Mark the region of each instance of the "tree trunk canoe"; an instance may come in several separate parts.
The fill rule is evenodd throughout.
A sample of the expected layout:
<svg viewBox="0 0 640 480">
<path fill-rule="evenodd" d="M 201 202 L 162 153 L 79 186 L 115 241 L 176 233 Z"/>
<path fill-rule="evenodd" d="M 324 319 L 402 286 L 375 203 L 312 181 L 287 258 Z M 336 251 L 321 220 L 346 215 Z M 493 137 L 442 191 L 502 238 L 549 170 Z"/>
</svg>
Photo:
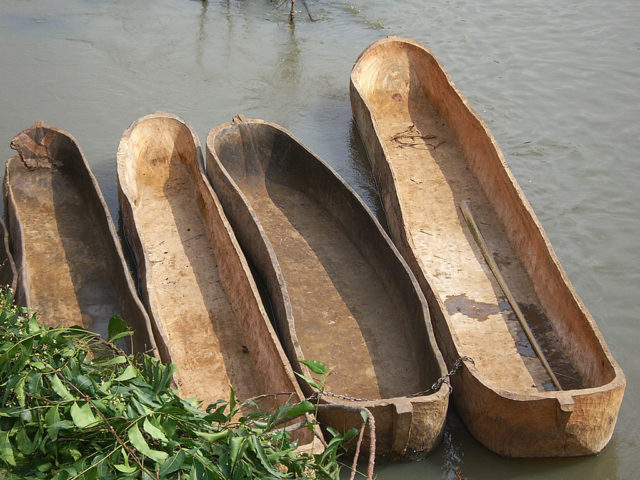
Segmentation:
<svg viewBox="0 0 640 480">
<path fill-rule="evenodd" d="M 134 284 L 125 262 L 114 226 L 98 184 L 78 144 L 70 134 L 37 122 L 33 127 L 22 132 L 12 140 L 11 147 L 19 153 L 7 161 L 4 184 L 5 213 L 10 237 L 10 243 L 18 272 L 16 303 L 35 310 L 41 322 L 51 327 L 65 327 L 79 325 L 107 337 L 109 319 L 114 315 L 120 315 L 134 331 L 133 350 L 155 355 L 155 344 L 150 329 L 149 319 L 136 293 Z"/>
<path fill-rule="evenodd" d="M 13 257 L 10 251 L 8 232 L 3 221 L 0 218 L 0 235 L 2 238 L 2 243 L 0 246 L 0 287 L 10 287 L 15 297 L 17 281 L 17 273 Z"/>
<path fill-rule="evenodd" d="M 463 355 L 472 357 L 476 365 L 466 362 L 461 374 L 453 378 L 455 406 L 472 434 L 489 449 L 506 456 L 527 457 L 588 455 L 602 451 L 612 435 L 625 386 L 625 377 L 610 353 L 595 322 L 575 292 L 533 210 L 512 175 L 491 132 L 470 107 L 433 54 L 419 43 L 391 36 L 373 44 L 362 53 L 352 69 L 350 91 L 353 114 L 377 180 L 392 237 L 415 274 L 429 303 L 437 339 L 448 365 Z M 534 333 L 563 390 L 557 391 L 528 341 L 512 309 L 464 219 L 460 205 L 466 201 L 510 291 Z"/>
<path fill-rule="evenodd" d="M 196 398 L 207 404 L 219 399 L 229 399 L 231 386 L 240 400 L 266 395 L 256 401 L 261 407 L 270 410 L 286 402 L 295 403 L 303 399 L 292 370 L 266 314 L 246 261 L 219 203 L 204 174 L 201 146 L 196 134 L 180 117 L 158 111 L 134 122 L 123 134 L 117 154 L 119 196 L 124 232 L 135 257 L 143 298 L 157 333 L 157 340 L 163 359 L 179 366 L 174 378 L 183 396 Z M 314 443 L 313 432 L 305 428 L 294 433 L 302 446 Z"/>
<path fill-rule="evenodd" d="M 300 360 L 314 360 L 324 362 L 332 372 L 326 380 L 325 391 L 360 399 L 356 401 L 321 395 L 322 402 L 331 405 L 345 403 L 353 407 L 367 407 L 376 418 L 376 453 L 401 455 L 431 449 L 440 439 L 447 409 L 449 388 L 444 384 L 437 391 L 410 396 L 426 390 L 445 373 L 445 365 L 435 342 L 425 300 L 416 281 L 390 240 L 361 200 L 334 171 L 282 128 L 274 124 L 237 116 L 233 122 L 211 129 L 207 139 L 207 172 L 244 251 L 268 289 L 284 348 L 297 371 L 314 377 Z M 359 415 L 335 407 L 320 412 L 320 423 L 340 430 L 363 423 Z M 305 384 L 302 389 L 309 395 L 315 391 Z"/>
</svg>

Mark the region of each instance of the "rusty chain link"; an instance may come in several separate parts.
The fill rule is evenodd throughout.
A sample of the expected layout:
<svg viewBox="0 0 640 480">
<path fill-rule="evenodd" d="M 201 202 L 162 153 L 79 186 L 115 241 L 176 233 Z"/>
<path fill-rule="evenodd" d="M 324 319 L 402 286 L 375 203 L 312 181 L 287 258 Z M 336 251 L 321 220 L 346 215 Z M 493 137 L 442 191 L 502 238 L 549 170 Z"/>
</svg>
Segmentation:
<svg viewBox="0 0 640 480">
<path fill-rule="evenodd" d="M 407 395 L 407 397 L 415 397 L 428 394 L 437 391 L 443 383 L 447 384 L 450 393 L 454 390 L 450 383 L 449 378 L 458 372 L 464 361 L 469 361 L 470 363 L 475 365 L 474 360 L 468 356 L 462 356 L 457 359 L 450 371 L 438 379 L 434 383 L 429 389 Z M 358 398 L 326 391 L 316 392 L 307 398 L 306 400 L 312 401 L 323 395 L 349 401 L 360 402 L 364 402 L 375 401 L 368 399 Z"/>
</svg>

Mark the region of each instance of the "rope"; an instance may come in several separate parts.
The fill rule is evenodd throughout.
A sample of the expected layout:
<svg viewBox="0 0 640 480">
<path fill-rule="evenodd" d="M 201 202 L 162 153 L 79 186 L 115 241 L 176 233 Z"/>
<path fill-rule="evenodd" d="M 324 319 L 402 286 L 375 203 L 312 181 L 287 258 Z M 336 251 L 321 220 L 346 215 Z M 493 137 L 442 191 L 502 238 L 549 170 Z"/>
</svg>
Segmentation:
<svg viewBox="0 0 640 480">
<path fill-rule="evenodd" d="M 354 479 L 356 472 L 356 467 L 366 424 L 369 423 L 369 458 L 367 472 L 367 480 L 372 480 L 373 478 L 375 459 L 375 419 L 371 412 L 364 407 L 359 410 L 367 413 L 367 420 L 362 425 L 359 432 L 355 453 L 351 470 L 350 480 Z M 424 395 L 439 390 L 443 383 L 446 383 L 449 388 L 449 392 L 454 391 L 449 381 L 450 377 L 457 373 L 464 361 L 468 361 L 474 364 L 473 358 L 466 356 L 462 356 L 457 359 L 450 371 L 438 379 L 434 383 L 429 389 L 409 395 L 407 397 L 414 397 Z M 326 391 L 318 391 L 309 396 L 306 400 L 311 401 L 316 401 L 323 395 L 349 401 L 360 402 L 367 402 L 371 400 L 344 395 Z M 317 405 L 316 409 L 329 408 L 341 408 L 358 411 L 356 407 L 351 407 L 344 405 L 328 404 L 326 405 Z"/>
<path fill-rule="evenodd" d="M 357 470 L 357 464 L 365 429 L 367 422 L 369 425 L 369 455 L 367 475 L 367 480 L 373 480 L 374 467 L 375 461 L 375 446 L 376 442 L 375 431 L 375 419 L 372 413 L 366 408 L 362 408 L 362 411 L 366 412 L 367 416 L 367 420 L 361 426 L 354 456 L 351 468 L 351 475 L 349 480 L 354 480 Z"/>
<path fill-rule="evenodd" d="M 440 146 L 447 142 L 441 141 L 436 144 L 426 142 L 429 140 L 437 139 L 437 136 L 428 134 L 424 135 L 418 130 L 415 124 L 411 124 L 408 128 L 390 137 L 390 140 L 396 142 L 400 148 L 409 147 L 425 150 L 428 150 L 428 147 L 432 147 L 435 151 Z M 423 140 L 421 142 L 417 141 L 417 139 Z"/>
</svg>

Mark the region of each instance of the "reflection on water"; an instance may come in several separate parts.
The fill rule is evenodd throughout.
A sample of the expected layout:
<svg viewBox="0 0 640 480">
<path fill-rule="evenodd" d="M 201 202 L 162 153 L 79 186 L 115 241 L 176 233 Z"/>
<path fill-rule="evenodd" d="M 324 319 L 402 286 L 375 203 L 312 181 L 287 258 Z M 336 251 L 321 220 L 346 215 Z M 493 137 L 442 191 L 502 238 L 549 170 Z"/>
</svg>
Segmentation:
<svg viewBox="0 0 640 480">
<path fill-rule="evenodd" d="M 204 45 L 206 42 L 207 37 L 206 36 L 205 27 L 207 19 L 208 0 L 199 0 L 202 5 L 201 9 L 199 25 L 196 47 L 196 63 L 202 68 L 202 57 Z M 227 10 L 229 6 L 227 1 Z"/>
<path fill-rule="evenodd" d="M 0 153 L 10 158 L 9 139 L 38 119 L 71 132 L 80 143 L 100 183 L 112 214 L 118 214 L 114 153 L 122 132 L 133 120 L 160 108 L 183 116 L 204 140 L 209 129 L 239 113 L 280 123 L 339 172 L 380 218 L 382 211 L 361 142 L 353 126 L 348 91 L 350 69 L 360 52 L 370 43 L 390 33 L 411 37 L 428 45 L 496 136 L 511 168 L 541 220 L 571 280 L 596 319 L 612 351 L 624 369 L 629 384 L 614 437 L 604 453 L 587 459 L 516 460 L 497 457 L 478 444 L 455 417 L 450 418 L 442 447 L 420 461 L 379 468 L 379 479 L 456 478 L 456 468 L 469 478 L 634 478 L 638 465 L 640 402 L 640 366 L 635 355 L 638 331 L 636 299 L 640 284 L 640 221 L 640 171 L 637 153 L 640 149 L 640 61 L 640 3 L 635 0 L 566 2 L 547 0 L 514 4 L 498 0 L 430 2 L 419 0 L 332 0 L 308 3 L 316 22 L 298 14 L 294 28 L 289 27 L 288 10 L 268 0 L 155 0 L 92 2 L 81 0 L 35 0 L 28 2 L 0 1 L 0 143 Z"/>
</svg>

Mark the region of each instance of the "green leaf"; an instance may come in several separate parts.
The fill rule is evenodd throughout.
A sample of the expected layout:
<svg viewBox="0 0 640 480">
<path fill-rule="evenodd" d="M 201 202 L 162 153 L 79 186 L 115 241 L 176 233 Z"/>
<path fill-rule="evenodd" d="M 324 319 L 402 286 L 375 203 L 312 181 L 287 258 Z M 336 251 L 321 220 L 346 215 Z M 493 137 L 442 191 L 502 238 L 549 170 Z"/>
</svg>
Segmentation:
<svg viewBox="0 0 640 480">
<path fill-rule="evenodd" d="M 218 423 L 223 423 L 227 421 L 228 420 L 227 416 L 224 413 L 216 411 L 205 417 L 206 421 Z"/>
<path fill-rule="evenodd" d="M 102 367 L 119 364 L 126 363 L 127 361 L 126 357 L 121 355 L 120 355 L 103 362 L 96 362 L 96 366 Z"/>
<path fill-rule="evenodd" d="M 35 446 L 30 440 L 26 432 L 26 429 L 23 428 L 17 433 L 16 438 L 16 444 L 18 448 L 23 455 L 28 456 L 32 454 Z"/>
<path fill-rule="evenodd" d="M 168 458 L 168 454 L 165 452 L 151 449 L 147 443 L 139 429 L 137 424 L 134 424 L 128 431 L 128 437 L 130 442 L 139 452 L 158 463 L 164 462 Z"/>
<path fill-rule="evenodd" d="M 93 385 L 90 379 L 87 375 L 78 375 L 73 379 L 73 383 L 74 383 L 78 389 L 90 396 L 94 396 L 95 392 L 93 388 Z"/>
<path fill-rule="evenodd" d="M 300 360 L 300 363 L 306 365 L 312 372 L 320 375 L 324 375 L 327 373 L 327 369 L 325 365 L 322 362 L 310 360 Z"/>
<path fill-rule="evenodd" d="M 41 362 L 36 360 L 37 361 L 31 361 L 30 364 L 34 369 L 39 370 L 45 370 L 45 366 L 44 363 Z"/>
<path fill-rule="evenodd" d="M 69 448 L 68 452 L 76 462 L 77 461 L 82 457 L 82 455 L 78 449 L 74 448 Z"/>
<path fill-rule="evenodd" d="M 101 464 L 90 467 L 88 470 L 84 470 L 84 473 L 82 477 L 81 476 L 82 480 L 99 480 L 99 472 Z"/>
<path fill-rule="evenodd" d="M 333 439 L 322 462 L 319 455 L 294 455 L 297 444 L 285 430 L 272 428 L 278 419 L 288 421 L 313 409 L 313 404 L 307 401 L 274 409 L 267 413 L 251 402 L 239 403 L 234 392 L 225 400 L 210 405 L 204 413 L 200 402 L 181 398 L 170 384 L 175 368 L 145 354 L 131 355 L 98 345 L 99 336 L 80 327 L 47 327 L 39 324 L 35 316 L 11 304 L 8 295 L 0 289 L 0 435 L 0 478 L 12 478 L 66 480 L 131 479 L 166 480 L 189 477 L 210 480 L 303 478 L 307 475 L 334 480 L 339 478 L 338 449 L 347 435 Z M 318 363 L 307 363 L 311 384 L 317 388 L 324 383 L 323 367 Z M 131 334 L 122 320 L 115 318 L 109 332 L 111 340 Z M 125 443 L 126 448 L 114 441 L 113 434 L 102 422 L 105 417 Z M 246 406 L 254 408 L 240 419 L 239 409 Z M 134 455 L 145 462 L 144 469 L 132 460 Z M 280 470 L 277 465 L 286 466 L 286 474 Z"/>
<path fill-rule="evenodd" d="M 276 478 L 283 478 L 282 474 L 276 469 L 273 466 L 269 461 L 259 440 L 256 436 L 250 436 L 250 442 L 252 449 L 256 454 L 262 465 L 268 472 Z"/>
<path fill-rule="evenodd" d="M 127 451 L 123 448 L 120 449 L 123 459 L 123 463 L 113 465 L 118 471 L 129 474 L 134 473 L 139 468 L 135 465 L 130 465 L 128 456 Z"/>
<path fill-rule="evenodd" d="M 50 470 L 53 466 L 50 462 L 45 462 L 37 466 L 37 470 L 40 472 L 44 473 Z"/>
<path fill-rule="evenodd" d="M 10 393 L 12 393 L 15 386 L 19 379 L 18 375 L 12 374 L 9 379 L 9 380 L 4 388 L 4 392 L 2 398 L 0 402 L 2 405 L 6 405 L 6 403 L 9 397 Z"/>
<path fill-rule="evenodd" d="M 124 381 L 129 380 L 137 376 L 138 374 L 137 370 L 131 365 L 129 365 L 122 374 L 118 376 L 115 380 L 120 382 Z"/>
<path fill-rule="evenodd" d="M 40 391 L 42 387 L 42 374 L 33 372 L 29 376 L 27 384 L 27 391 L 32 394 L 36 393 Z M 31 366 L 35 366 L 35 363 L 41 363 L 39 362 L 31 362 Z M 44 368 L 44 364 L 41 364 L 43 368 Z"/>
<path fill-rule="evenodd" d="M 51 431 L 55 431 L 57 434 L 57 431 L 62 430 L 68 430 L 73 428 L 75 424 L 71 421 L 67 420 L 62 420 L 55 423 L 49 427 L 47 428 Z"/>
<path fill-rule="evenodd" d="M 229 453 L 232 467 L 231 468 L 233 469 L 237 460 L 239 452 L 244 440 L 245 439 L 241 437 L 235 436 L 230 439 L 230 449 Z"/>
<path fill-rule="evenodd" d="M 129 331 L 128 324 L 120 317 L 115 315 L 110 318 L 108 326 L 108 342 L 115 343 L 118 339 L 114 338 L 121 334 Z"/>
<path fill-rule="evenodd" d="M 145 388 L 143 389 L 135 389 L 134 393 L 141 403 L 154 409 L 157 409 L 161 407 L 161 404 L 157 402 L 157 396 L 155 395 L 149 390 Z"/>
<path fill-rule="evenodd" d="M 315 410 L 315 406 L 309 401 L 305 400 L 305 401 L 299 403 L 292 406 L 292 408 L 287 412 L 285 416 L 290 417 L 296 417 Z"/>
<path fill-rule="evenodd" d="M 294 372 L 295 374 L 306 382 L 311 386 L 317 389 L 317 390 L 321 390 L 320 386 L 312 379 L 301 374 L 297 372 Z"/>
<path fill-rule="evenodd" d="M 231 431 L 227 429 L 222 430 L 222 431 L 214 433 L 210 433 L 198 431 L 194 431 L 194 433 L 198 436 L 203 438 L 210 442 L 216 442 L 221 439 L 227 437 Z"/>
<path fill-rule="evenodd" d="M 71 394 L 67 388 L 60 379 L 57 374 L 53 374 L 50 378 L 52 387 L 55 392 L 62 398 L 65 400 L 74 400 L 74 398 Z"/>
<path fill-rule="evenodd" d="M 286 404 L 281 406 L 270 416 L 268 422 L 270 425 L 286 415 L 287 413 L 292 407 L 290 404 Z"/>
<path fill-rule="evenodd" d="M 71 406 L 70 413 L 73 421 L 76 426 L 82 429 L 95 424 L 99 422 L 99 421 L 94 415 L 89 404 L 87 403 L 80 407 L 75 401 Z"/>
<path fill-rule="evenodd" d="M 354 428 L 351 428 L 345 432 L 342 439 L 342 443 L 345 443 L 351 439 L 358 435 L 358 429 Z"/>
<path fill-rule="evenodd" d="M 339 437 L 340 435 L 340 434 L 335 428 L 328 426 L 327 425 L 326 430 L 332 435 L 332 439 L 334 437 Z"/>
<path fill-rule="evenodd" d="M 137 471 L 138 469 L 139 468 L 135 465 L 119 464 L 114 464 L 113 466 L 119 471 L 126 474 L 131 474 Z"/>
<path fill-rule="evenodd" d="M 23 421 L 23 422 L 28 423 L 32 422 L 33 418 L 32 411 L 29 409 L 25 409 L 20 412 L 20 416 Z"/>
<path fill-rule="evenodd" d="M 60 418 L 57 406 L 53 406 L 48 409 L 46 414 L 45 417 L 45 424 L 50 427 L 60 421 Z"/>
<path fill-rule="evenodd" d="M 167 443 L 168 441 L 163 431 L 158 428 L 151 423 L 146 417 L 143 423 L 143 428 L 154 440 L 161 441 Z"/>
<path fill-rule="evenodd" d="M 208 480 L 208 477 L 206 473 L 204 464 L 197 458 L 194 458 L 193 461 L 192 466 L 190 470 L 188 480 Z"/>
<path fill-rule="evenodd" d="M 13 299 L 13 292 L 11 288 L 7 288 L 5 292 L 5 296 L 3 304 L 5 308 L 7 308 L 11 307 Z M 3 312 L 4 315 L 7 312 Z"/>
<path fill-rule="evenodd" d="M 172 473 L 178 470 L 182 465 L 184 461 L 186 456 L 185 451 L 181 449 L 178 453 L 172 456 L 165 461 L 160 468 L 159 472 L 159 476 L 163 477 Z"/>
<path fill-rule="evenodd" d="M 161 379 L 158 383 L 154 385 L 154 392 L 158 393 L 168 387 L 170 383 L 171 379 L 173 375 L 177 370 L 177 365 L 173 364 L 174 363 L 170 363 L 164 366 L 163 370 L 163 374 Z"/>
<path fill-rule="evenodd" d="M 233 416 L 235 413 L 236 401 L 235 392 L 233 388 L 231 386 L 230 391 L 230 399 L 228 404 L 229 406 L 229 416 Z"/>
<path fill-rule="evenodd" d="M 8 437 L 8 432 L 4 431 L 0 431 L 0 459 L 6 463 L 11 466 L 16 466 L 13 448 L 10 441 Z"/>
<path fill-rule="evenodd" d="M 25 387 L 26 375 L 20 377 L 14 388 L 14 392 L 20 406 L 23 407 L 25 406 Z"/>
<path fill-rule="evenodd" d="M 110 342 L 115 344 L 122 339 L 133 335 L 133 331 L 126 331 L 114 336 L 111 340 L 112 341 Z"/>
<path fill-rule="evenodd" d="M 117 463 L 119 464 L 113 466 L 113 469 L 114 468 L 120 472 L 125 473 L 135 473 L 138 468 L 136 465 L 126 465 L 123 463 Z"/>
<path fill-rule="evenodd" d="M 368 420 L 368 413 L 364 410 L 360 410 L 360 414 L 362 418 L 365 425 Z"/>
<path fill-rule="evenodd" d="M 36 320 L 36 316 L 34 315 L 30 317 L 28 324 L 28 333 L 31 334 L 36 333 L 40 331 L 40 327 L 37 321 Z"/>
</svg>

